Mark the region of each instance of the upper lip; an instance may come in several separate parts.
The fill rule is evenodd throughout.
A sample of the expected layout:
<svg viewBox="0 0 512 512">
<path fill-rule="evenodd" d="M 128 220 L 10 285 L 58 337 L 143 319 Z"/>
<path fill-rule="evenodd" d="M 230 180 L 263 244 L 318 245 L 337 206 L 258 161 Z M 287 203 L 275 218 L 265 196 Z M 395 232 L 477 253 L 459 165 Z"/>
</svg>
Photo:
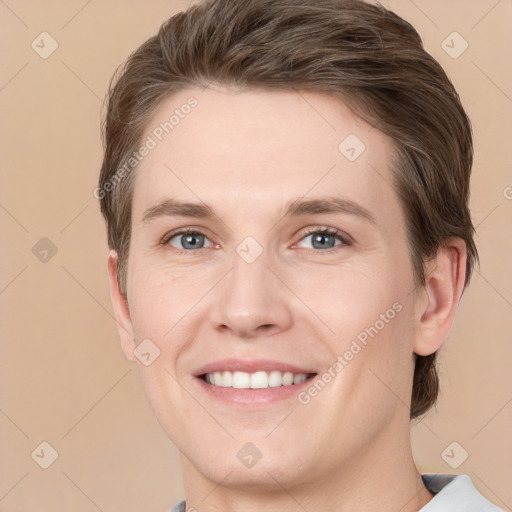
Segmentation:
<svg viewBox="0 0 512 512">
<path fill-rule="evenodd" d="M 291 364 L 269 359 L 246 359 L 226 358 L 203 365 L 192 374 L 195 376 L 200 376 L 209 373 L 228 371 L 241 371 L 249 373 L 254 373 L 258 371 L 272 371 L 291 372 L 295 374 L 301 374 L 316 373 L 312 370 Z"/>
</svg>

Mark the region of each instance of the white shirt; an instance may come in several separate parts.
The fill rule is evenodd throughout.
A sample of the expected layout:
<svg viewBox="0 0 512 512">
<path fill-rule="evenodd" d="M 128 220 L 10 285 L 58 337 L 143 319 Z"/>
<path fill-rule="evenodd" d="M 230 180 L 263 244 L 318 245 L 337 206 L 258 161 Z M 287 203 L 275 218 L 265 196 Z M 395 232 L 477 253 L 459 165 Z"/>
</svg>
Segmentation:
<svg viewBox="0 0 512 512">
<path fill-rule="evenodd" d="M 422 474 L 422 479 L 426 487 L 435 495 L 430 502 L 417 512 L 504 512 L 504 510 L 497 507 L 480 494 L 473 484 L 471 478 L 467 475 L 437 474 Z M 185 499 L 174 505 L 168 512 L 186 512 Z"/>
<path fill-rule="evenodd" d="M 435 495 L 432 500 L 418 512 L 505 512 L 493 504 L 480 494 L 473 484 L 471 478 L 467 475 L 435 474 L 424 474 L 422 477 L 425 486 Z"/>
</svg>

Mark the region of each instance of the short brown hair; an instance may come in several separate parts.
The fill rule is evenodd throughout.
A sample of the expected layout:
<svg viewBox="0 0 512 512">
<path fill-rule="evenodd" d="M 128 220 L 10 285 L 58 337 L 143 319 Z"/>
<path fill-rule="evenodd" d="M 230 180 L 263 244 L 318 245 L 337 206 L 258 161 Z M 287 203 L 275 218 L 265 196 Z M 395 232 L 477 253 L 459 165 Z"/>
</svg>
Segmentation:
<svg viewBox="0 0 512 512">
<path fill-rule="evenodd" d="M 131 229 L 131 205 L 134 173 L 124 165 L 140 145 L 149 120 L 164 98 L 178 91 L 211 83 L 242 88 L 287 89 L 327 93 L 339 97 L 360 117 L 389 136 L 394 146 L 393 184 L 405 212 L 409 245 L 417 286 L 426 284 L 425 262 L 434 257 L 446 239 L 457 236 L 465 241 L 467 250 L 466 285 L 478 256 L 469 207 L 469 181 L 473 157 L 471 125 L 453 85 L 437 61 L 424 50 L 421 38 L 410 24 L 386 8 L 359 0 L 206 0 L 168 19 L 156 34 L 139 47 L 112 77 L 103 128 L 104 156 L 98 188 L 94 193 L 101 201 L 101 210 L 106 220 L 109 246 L 118 252 L 118 274 L 121 291 L 126 294 L 126 278 Z M 426 412 L 436 401 L 439 388 L 435 354 L 416 357 L 410 417 L 415 418 Z"/>
</svg>

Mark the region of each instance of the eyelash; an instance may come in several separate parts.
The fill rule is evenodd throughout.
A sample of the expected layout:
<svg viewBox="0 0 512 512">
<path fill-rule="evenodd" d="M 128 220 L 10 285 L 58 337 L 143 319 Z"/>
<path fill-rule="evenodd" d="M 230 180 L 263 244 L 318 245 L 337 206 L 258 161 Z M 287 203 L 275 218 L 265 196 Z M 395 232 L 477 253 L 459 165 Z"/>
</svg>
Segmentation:
<svg viewBox="0 0 512 512">
<path fill-rule="evenodd" d="M 306 249 L 310 254 L 331 253 L 345 246 L 349 246 L 353 244 L 353 239 L 336 228 L 320 227 L 316 227 L 309 230 L 303 234 L 300 240 L 301 241 L 308 236 L 312 234 L 323 234 L 335 236 L 343 243 L 327 249 Z M 201 235 L 207 238 L 209 237 L 200 230 L 192 228 L 186 228 L 178 231 L 166 234 L 159 244 L 162 246 L 167 246 L 170 240 L 176 236 L 188 234 Z M 203 249 L 208 249 L 203 247 L 203 248 L 192 250 L 178 249 L 173 247 L 174 251 L 179 254 L 186 253 L 189 255 L 192 253 L 199 253 Z"/>
<path fill-rule="evenodd" d="M 334 236 L 338 238 L 341 242 L 341 244 L 327 249 L 306 249 L 311 253 L 309 254 L 331 253 L 337 250 L 339 250 L 345 246 L 349 246 L 353 243 L 350 237 L 339 230 L 335 228 L 321 227 L 317 227 L 309 230 L 305 232 L 302 236 L 300 240 L 301 241 L 312 234 L 324 234 Z"/>
</svg>

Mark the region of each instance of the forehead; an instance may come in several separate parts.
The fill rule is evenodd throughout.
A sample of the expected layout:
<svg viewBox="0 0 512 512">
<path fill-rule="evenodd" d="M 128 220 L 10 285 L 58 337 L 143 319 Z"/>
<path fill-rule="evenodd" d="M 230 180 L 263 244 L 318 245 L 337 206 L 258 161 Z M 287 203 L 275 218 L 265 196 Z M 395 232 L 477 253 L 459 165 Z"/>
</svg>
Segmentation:
<svg viewBox="0 0 512 512">
<path fill-rule="evenodd" d="M 218 87 L 205 89 L 191 88 L 170 96 L 163 101 L 147 125 L 143 139 L 151 148 L 137 167 L 134 194 L 134 213 L 140 216 L 141 210 L 169 196 L 215 204 L 220 208 L 262 206 L 272 204 L 278 207 L 293 198 L 309 195 L 340 194 L 367 205 L 390 202 L 398 201 L 391 187 L 390 163 L 392 144 L 389 138 L 360 119 L 338 98 L 327 94 L 298 91 L 231 90 Z"/>
</svg>

